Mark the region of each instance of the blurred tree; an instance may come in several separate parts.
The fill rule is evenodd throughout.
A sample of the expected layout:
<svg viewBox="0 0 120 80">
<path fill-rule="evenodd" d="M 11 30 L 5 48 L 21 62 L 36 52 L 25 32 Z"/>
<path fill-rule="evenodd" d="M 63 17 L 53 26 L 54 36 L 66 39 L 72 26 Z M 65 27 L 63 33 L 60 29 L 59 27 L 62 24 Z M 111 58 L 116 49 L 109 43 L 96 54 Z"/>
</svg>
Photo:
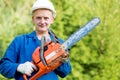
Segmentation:
<svg viewBox="0 0 120 80">
<path fill-rule="evenodd" d="M 60 80 L 119 80 L 120 78 L 119 73 L 120 75 L 120 62 L 119 64 L 120 58 L 120 36 L 119 38 L 120 31 L 119 33 L 120 25 L 120 4 L 119 0 L 108 0 L 110 1 L 102 0 L 69 0 L 71 1 L 65 0 L 51 0 L 54 4 L 57 11 L 57 16 L 55 20 L 55 22 L 51 27 L 51 28 L 57 35 L 65 40 L 75 31 L 83 25 L 92 18 L 95 17 L 101 17 L 101 24 L 86 36 L 70 49 L 70 58 L 72 67 L 72 71 L 70 75 L 63 79 L 61 77 Z M 3 55 L 7 47 L 14 37 L 23 33 L 28 33 L 32 31 L 33 29 L 33 24 L 32 24 L 30 12 L 32 4 L 33 4 L 34 0 L 5 0 L 0 0 L 0 15 L 1 13 L 0 20 L 0 31 L 1 29 L 0 36 L 0 58 Z M 5 78 L 1 77 L 0 80 L 4 79 L 5 80 Z"/>
</svg>

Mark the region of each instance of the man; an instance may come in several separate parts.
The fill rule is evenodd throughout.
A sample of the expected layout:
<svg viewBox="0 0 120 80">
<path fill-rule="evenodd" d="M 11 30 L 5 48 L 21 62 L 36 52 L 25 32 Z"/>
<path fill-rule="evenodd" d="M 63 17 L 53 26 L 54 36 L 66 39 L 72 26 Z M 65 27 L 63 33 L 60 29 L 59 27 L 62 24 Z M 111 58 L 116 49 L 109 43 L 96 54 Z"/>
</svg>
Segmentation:
<svg viewBox="0 0 120 80">
<path fill-rule="evenodd" d="M 16 37 L 15 38 L 11 43 L 7 49 L 3 57 L 0 61 L 0 73 L 4 76 L 8 78 L 15 78 L 17 80 L 23 80 L 23 74 L 26 74 L 28 76 L 32 76 L 34 75 L 33 72 L 38 70 L 36 66 L 35 65 L 31 63 L 32 59 L 32 55 L 35 49 L 39 46 L 40 46 L 41 37 L 44 36 L 45 36 L 46 41 L 49 40 L 53 40 L 54 36 L 52 34 L 49 30 L 50 25 L 53 23 L 56 16 L 56 12 L 52 3 L 48 0 L 36 0 L 32 7 L 32 20 L 35 25 L 35 31 L 31 32 L 30 34 L 26 34 L 20 35 Z M 63 78 L 71 72 L 71 67 L 69 59 L 66 63 L 64 63 L 59 67 L 53 71 L 52 71 L 49 73 L 43 75 L 38 78 L 38 80 L 58 80 L 58 75 Z M 61 43 L 63 43 L 63 40 L 59 38 L 56 39 Z"/>
</svg>

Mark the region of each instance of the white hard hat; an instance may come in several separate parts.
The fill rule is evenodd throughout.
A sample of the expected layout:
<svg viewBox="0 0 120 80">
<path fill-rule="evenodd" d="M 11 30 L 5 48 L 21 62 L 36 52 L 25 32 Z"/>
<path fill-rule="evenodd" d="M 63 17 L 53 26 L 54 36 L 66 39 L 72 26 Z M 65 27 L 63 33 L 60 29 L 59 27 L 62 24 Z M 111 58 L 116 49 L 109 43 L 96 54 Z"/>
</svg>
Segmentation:
<svg viewBox="0 0 120 80">
<path fill-rule="evenodd" d="M 54 19 L 56 16 L 56 12 L 54 7 L 52 3 L 48 0 L 35 0 L 37 1 L 33 4 L 31 12 L 32 13 L 36 10 L 41 8 L 45 8 L 51 10 L 53 14 Z"/>
</svg>

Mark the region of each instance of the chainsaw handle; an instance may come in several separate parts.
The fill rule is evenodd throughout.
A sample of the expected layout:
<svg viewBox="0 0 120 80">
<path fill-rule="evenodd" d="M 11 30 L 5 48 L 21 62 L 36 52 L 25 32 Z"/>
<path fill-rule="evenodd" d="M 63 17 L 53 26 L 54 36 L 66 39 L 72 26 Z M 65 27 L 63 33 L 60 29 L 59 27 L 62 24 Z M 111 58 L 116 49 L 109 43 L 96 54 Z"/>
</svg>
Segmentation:
<svg viewBox="0 0 120 80">
<path fill-rule="evenodd" d="M 29 80 L 36 80 L 41 76 L 46 73 L 47 73 L 47 71 L 41 70 L 39 69 L 36 74 L 35 74 L 29 78 Z M 28 77 L 26 74 L 23 74 L 23 76 L 24 80 L 28 80 Z M 45 68 L 46 68 L 46 67 L 45 66 Z M 49 72 L 50 72 L 50 71 L 49 70 Z"/>
<path fill-rule="evenodd" d="M 40 58 L 43 64 L 46 66 L 47 64 L 44 57 L 44 46 L 45 40 L 45 36 L 42 36 L 41 40 L 40 51 L 39 50 L 40 54 Z"/>
</svg>

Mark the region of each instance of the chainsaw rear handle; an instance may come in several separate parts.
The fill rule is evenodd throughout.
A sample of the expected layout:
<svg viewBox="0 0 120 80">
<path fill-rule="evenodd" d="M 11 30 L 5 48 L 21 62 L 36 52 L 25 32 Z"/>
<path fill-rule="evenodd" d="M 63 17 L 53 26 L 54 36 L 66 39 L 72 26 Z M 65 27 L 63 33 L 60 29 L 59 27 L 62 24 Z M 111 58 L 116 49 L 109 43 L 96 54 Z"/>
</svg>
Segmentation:
<svg viewBox="0 0 120 80">
<path fill-rule="evenodd" d="M 48 70 L 44 70 L 47 69 L 47 66 L 44 66 L 44 69 L 39 69 L 36 74 L 35 74 L 28 79 L 28 77 L 25 73 L 23 76 L 24 80 L 36 80 L 41 76 L 47 73 L 48 73 Z M 49 70 L 49 72 L 52 71 L 50 70 Z M 42 63 L 38 64 L 41 65 L 41 64 Z"/>
<path fill-rule="evenodd" d="M 23 74 L 23 76 L 24 80 L 36 80 L 45 73 L 39 69 L 36 74 L 35 74 L 28 79 L 29 76 L 25 74 Z"/>
</svg>

